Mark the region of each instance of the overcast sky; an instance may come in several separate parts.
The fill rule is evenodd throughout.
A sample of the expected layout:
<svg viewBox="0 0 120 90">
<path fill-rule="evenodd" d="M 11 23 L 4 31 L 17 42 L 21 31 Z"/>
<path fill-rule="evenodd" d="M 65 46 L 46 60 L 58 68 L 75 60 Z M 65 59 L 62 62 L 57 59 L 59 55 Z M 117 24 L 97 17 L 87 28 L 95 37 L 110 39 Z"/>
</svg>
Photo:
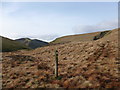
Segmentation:
<svg viewBox="0 0 120 90">
<path fill-rule="evenodd" d="M 77 34 L 93 32 L 112 29 L 119 27 L 117 26 L 118 18 L 118 3 L 116 2 L 75 2 L 77 3 L 69 2 L 23 2 L 4 2 L 0 8 L 2 17 L 2 32 L 0 32 L 0 35 L 13 39 L 16 39 L 26 37 L 35 39 L 33 38 L 35 38 L 46 41 L 50 41 L 55 39 L 56 38 L 61 36 Z"/>
</svg>

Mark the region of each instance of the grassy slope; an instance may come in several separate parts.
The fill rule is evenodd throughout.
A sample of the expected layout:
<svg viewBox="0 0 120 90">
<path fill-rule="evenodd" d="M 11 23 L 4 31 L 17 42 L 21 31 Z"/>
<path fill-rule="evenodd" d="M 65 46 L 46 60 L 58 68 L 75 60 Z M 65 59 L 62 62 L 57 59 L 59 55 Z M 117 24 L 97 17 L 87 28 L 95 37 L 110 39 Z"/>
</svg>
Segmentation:
<svg viewBox="0 0 120 90">
<path fill-rule="evenodd" d="M 84 34 L 74 35 L 65 36 L 58 38 L 51 42 L 51 44 L 65 43 L 72 42 L 86 41 L 92 41 L 94 37 L 95 36 L 101 33 L 99 32 L 94 32 L 92 33 L 88 33 Z"/>
<path fill-rule="evenodd" d="M 3 52 L 14 51 L 22 49 L 28 49 L 28 47 L 22 44 L 20 44 L 20 43 L 10 39 L 3 37 L 0 36 L 0 38 L 2 41 L 2 50 Z"/>
<path fill-rule="evenodd" d="M 95 41 L 85 42 L 68 43 L 61 45 L 55 45 L 36 49 L 31 51 L 27 51 L 11 53 L 3 53 L 3 68 L 2 73 L 3 77 L 2 80 L 3 84 L 3 88 L 53 88 L 61 88 L 59 87 L 68 88 L 101 88 L 99 87 L 106 88 L 115 88 L 120 87 L 119 77 L 118 70 L 119 72 L 118 65 L 115 63 L 120 59 L 116 57 L 118 57 L 118 31 L 117 33 L 115 29 L 114 31 L 111 32 L 111 33 L 100 39 Z M 59 80 L 54 79 L 54 60 L 55 56 L 54 55 L 54 51 L 56 47 L 59 52 L 59 76 L 61 76 L 61 79 Z"/>
</svg>

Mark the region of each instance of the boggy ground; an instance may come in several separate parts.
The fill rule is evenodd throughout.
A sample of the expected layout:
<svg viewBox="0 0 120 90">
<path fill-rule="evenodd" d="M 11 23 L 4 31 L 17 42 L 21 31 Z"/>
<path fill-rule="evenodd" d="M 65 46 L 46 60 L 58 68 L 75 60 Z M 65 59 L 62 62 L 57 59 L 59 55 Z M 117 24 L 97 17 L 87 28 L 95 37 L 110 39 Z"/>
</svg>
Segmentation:
<svg viewBox="0 0 120 90">
<path fill-rule="evenodd" d="M 43 87 L 50 88 L 57 88 L 61 87 L 68 88 L 100 88 L 98 87 L 107 88 L 112 88 L 119 87 L 120 85 L 118 71 L 118 58 L 119 60 L 118 53 L 118 42 L 117 38 L 111 39 L 102 39 L 95 41 L 78 42 L 70 43 L 59 45 L 48 46 L 36 49 L 35 50 L 25 51 L 24 50 L 12 52 L 7 52 L 3 53 L 3 59 L 2 63 L 3 69 L 2 67 L 3 88 L 39 88 Z M 54 53 L 55 49 L 57 49 L 59 53 L 59 65 L 58 69 L 59 73 L 59 76 L 56 80 L 54 77 L 54 65 L 55 57 Z"/>
</svg>

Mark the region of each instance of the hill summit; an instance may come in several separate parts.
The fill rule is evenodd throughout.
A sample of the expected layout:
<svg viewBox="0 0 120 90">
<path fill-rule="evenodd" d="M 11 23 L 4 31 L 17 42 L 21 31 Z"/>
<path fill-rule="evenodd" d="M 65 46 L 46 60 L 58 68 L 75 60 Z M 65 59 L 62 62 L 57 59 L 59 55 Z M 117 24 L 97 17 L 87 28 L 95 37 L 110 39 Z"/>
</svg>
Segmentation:
<svg viewBox="0 0 120 90">
<path fill-rule="evenodd" d="M 48 45 L 50 43 L 36 39 L 24 38 L 19 38 L 21 39 L 17 39 L 15 40 L 23 44 L 24 44 L 32 49 L 33 49 L 44 46 Z"/>
</svg>

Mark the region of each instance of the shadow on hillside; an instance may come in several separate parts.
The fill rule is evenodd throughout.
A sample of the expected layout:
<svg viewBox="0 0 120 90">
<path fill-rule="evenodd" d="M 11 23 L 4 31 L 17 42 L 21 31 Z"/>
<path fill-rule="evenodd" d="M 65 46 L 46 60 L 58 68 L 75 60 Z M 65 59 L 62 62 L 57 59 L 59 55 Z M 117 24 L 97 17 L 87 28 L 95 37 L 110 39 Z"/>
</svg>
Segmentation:
<svg viewBox="0 0 120 90">
<path fill-rule="evenodd" d="M 36 58 L 26 55 L 13 55 L 9 56 L 6 56 L 12 58 L 12 60 L 19 61 L 34 61 L 35 59 Z"/>
</svg>

